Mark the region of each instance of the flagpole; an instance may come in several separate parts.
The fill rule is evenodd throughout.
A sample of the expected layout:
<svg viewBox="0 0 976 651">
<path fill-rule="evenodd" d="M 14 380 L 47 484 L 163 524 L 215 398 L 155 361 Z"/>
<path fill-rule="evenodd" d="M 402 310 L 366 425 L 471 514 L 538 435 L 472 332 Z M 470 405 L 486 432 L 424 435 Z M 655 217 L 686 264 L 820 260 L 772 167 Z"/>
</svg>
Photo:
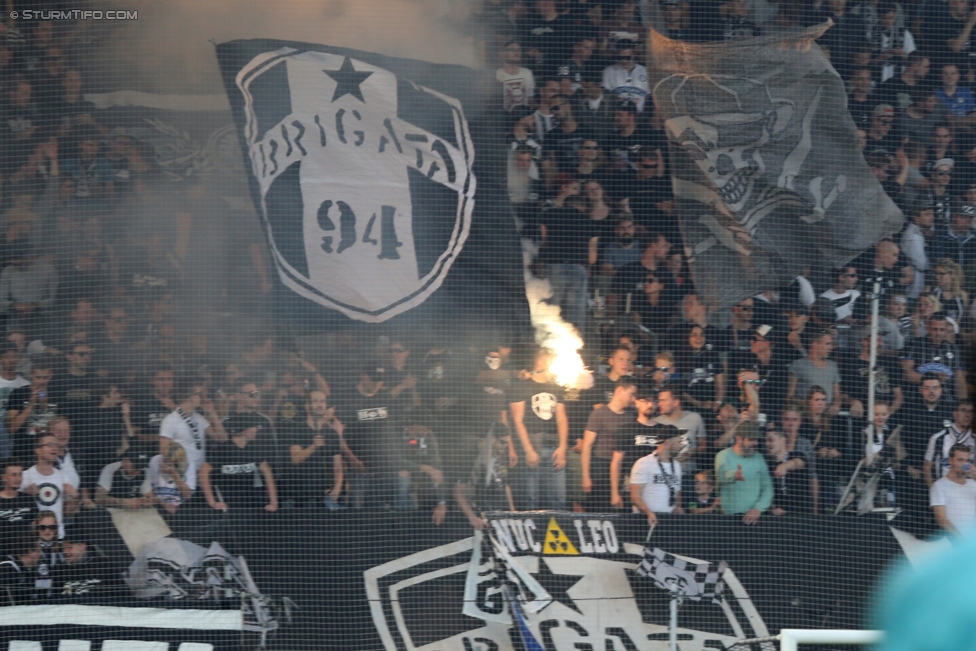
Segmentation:
<svg viewBox="0 0 976 651">
<path fill-rule="evenodd" d="M 671 590 L 670 609 L 669 638 L 669 645 L 670 651 L 678 651 L 677 640 L 678 614 L 678 606 L 681 602 L 681 598 L 677 590 Z"/>
<path fill-rule="evenodd" d="M 880 278 L 875 278 L 872 286 L 871 305 L 870 336 L 869 370 L 868 383 L 868 401 L 866 417 L 869 426 L 866 430 L 865 453 L 868 453 L 873 442 L 874 426 L 875 385 L 877 358 L 878 353 L 877 340 L 880 296 L 881 290 Z"/>
</svg>

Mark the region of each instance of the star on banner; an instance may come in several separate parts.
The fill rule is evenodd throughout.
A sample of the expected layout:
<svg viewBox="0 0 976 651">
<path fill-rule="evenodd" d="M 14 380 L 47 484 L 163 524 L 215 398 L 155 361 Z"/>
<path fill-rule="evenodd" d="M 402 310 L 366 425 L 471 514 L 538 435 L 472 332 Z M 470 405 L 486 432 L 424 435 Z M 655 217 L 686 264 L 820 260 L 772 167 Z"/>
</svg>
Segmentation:
<svg viewBox="0 0 976 651">
<path fill-rule="evenodd" d="M 373 72 L 363 72 L 355 70 L 350 59 L 346 56 L 339 70 L 330 71 L 328 70 L 323 70 L 324 73 L 337 82 L 337 84 L 331 101 L 334 102 L 338 99 L 346 95 L 351 94 L 365 104 L 365 101 L 360 86 Z"/>
</svg>

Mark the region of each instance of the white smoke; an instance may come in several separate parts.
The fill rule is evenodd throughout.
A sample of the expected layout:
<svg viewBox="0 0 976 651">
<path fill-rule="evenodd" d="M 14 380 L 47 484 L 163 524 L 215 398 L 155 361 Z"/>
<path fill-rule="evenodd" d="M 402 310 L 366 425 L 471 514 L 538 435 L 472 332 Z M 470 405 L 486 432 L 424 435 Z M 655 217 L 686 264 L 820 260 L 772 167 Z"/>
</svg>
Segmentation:
<svg viewBox="0 0 976 651">
<path fill-rule="evenodd" d="M 290 0 L 269 2 L 265 0 L 119 0 L 112 3 L 116 8 L 138 12 L 138 20 L 112 24 L 110 33 L 95 34 L 105 26 L 93 27 L 97 50 L 95 55 L 103 68 L 107 64 L 112 70 L 99 70 L 99 74 L 111 73 L 116 83 L 132 89 L 160 93 L 207 94 L 223 92 L 212 43 L 240 39 L 263 38 L 321 43 L 440 63 L 453 63 L 477 68 L 480 64 L 474 40 L 463 28 L 473 12 L 474 0 Z"/>
<path fill-rule="evenodd" d="M 585 344 L 575 327 L 561 318 L 561 308 L 545 301 L 553 295 L 549 281 L 534 276 L 529 269 L 529 264 L 535 253 L 528 241 L 523 241 L 524 271 L 526 291 L 536 342 L 540 347 L 551 352 L 553 356 L 549 369 L 554 376 L 556 383 L 567 388 L 586 389 L 593 386 L 593 376 L 591 371 L 587 369 L 579 353 Z"/>
</svg>

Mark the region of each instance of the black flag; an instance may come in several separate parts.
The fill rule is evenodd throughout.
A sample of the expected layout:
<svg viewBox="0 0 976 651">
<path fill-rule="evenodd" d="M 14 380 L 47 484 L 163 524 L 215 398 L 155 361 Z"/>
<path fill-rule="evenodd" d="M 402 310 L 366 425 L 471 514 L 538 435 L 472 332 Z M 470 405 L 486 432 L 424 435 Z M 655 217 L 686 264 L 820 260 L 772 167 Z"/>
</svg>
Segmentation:
<svg viewBox="0 0 976 651">
<path fill-rule="evenodd" d="M 485 319 L 514 326 L 511 334 L 531 331 L 521 274 L 520 249 L 504 191 L 503 131 L 493 127 L 484 107 L 481 73 L 459 66 L 439 65 L 314 44 L 249 39 L 218 45 L 217 54 L 249 172 L 252 198 L 263 221 L 280 280 L 278 311 L 305 326 L 333 326 L 342 323 L 409 323 L 429 330 L 438 326 L 465 327 Z"/>
<path fill-rule="evenodd" d="M 673 41 L 652 31 L 650 57 L 655 71 L 654 100 L 670 143 L 673 187 L 686 247 L 690 250 L 696 286 L 714 308 L 727 307 L 750 295 L 785 286 L 806 267 L 838 267 L 901 228 L 903 217 L 865 162 L 859 149 L 856 128 L 847 110 L 844 84 L 814 40 L 828 25 L 823 25 L 785 35 L 709 44 Z"/>
</svg>

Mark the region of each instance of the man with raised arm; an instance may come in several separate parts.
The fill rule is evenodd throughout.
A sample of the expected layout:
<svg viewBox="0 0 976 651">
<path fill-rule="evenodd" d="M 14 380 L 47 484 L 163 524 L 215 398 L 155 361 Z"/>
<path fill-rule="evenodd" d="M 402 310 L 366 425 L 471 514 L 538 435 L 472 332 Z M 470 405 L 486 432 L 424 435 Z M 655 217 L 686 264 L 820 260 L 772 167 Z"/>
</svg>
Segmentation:
<svg viewBox="0 0 976 651">
<path fill-rule="evenodd" d="M 715 473 L 719 486 L 723 509 L 726 514 L 744 514 L 743 523 L 750 525 L 755 524 L 763 513 L 770 508 L 773 496 L 773 486 L 769 471 L 763 456 L 755 453 L 759 437 L 758 426 L 751 421 L 745 421 L 736 429 L 736 441 L 733 447 L 720 451 L 715 457 Z"/>
</svg>

